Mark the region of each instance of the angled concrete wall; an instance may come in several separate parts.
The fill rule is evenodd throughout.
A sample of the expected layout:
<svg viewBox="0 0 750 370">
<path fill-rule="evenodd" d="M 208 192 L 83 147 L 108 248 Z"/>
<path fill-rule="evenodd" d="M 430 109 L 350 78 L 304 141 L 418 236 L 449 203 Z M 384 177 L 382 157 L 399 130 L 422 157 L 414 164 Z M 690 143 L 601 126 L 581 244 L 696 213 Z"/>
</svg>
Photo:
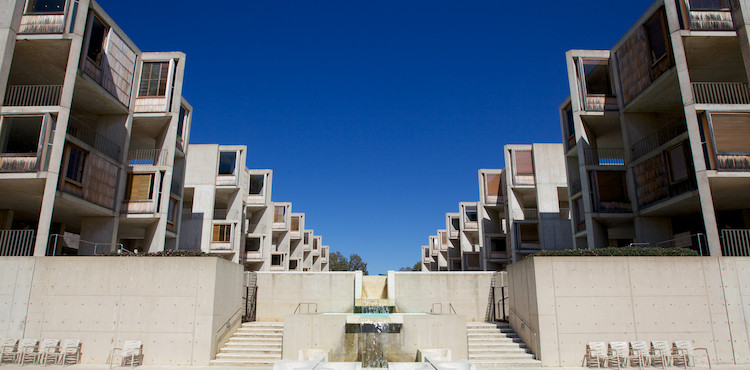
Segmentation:
<svg viewBox="0 0 750 370">
<path fill-rule="evenodd" d="M 585 344 L 592 341 L 691 340 L 695 346 L 708 348 L 712 363 L 727 364 L 750 364 L 750 345 L 748 338 L 750 325 L 750 258 L 736 257 L 534 257 L 509 266 L 508 273 L 511 301 L 511 324 L 542 362 L 544 366 L 578 366 L 585 352 Z"/>
<path fill-rule="evenodd" d="M 169 365 L 206 365 L 215 354 L 217 346 L 240 321 L 242 298 L 242 267 L 219 258 L 209 257 L 66 257 L 45 258 L 24 257 L 1 257 L 0 265 L 0 337 L 21 338 L 80 338 L 82 342 L 82 363 L 103 364 L 113 347 L 120 346 L 126 340 L 142 340 L 144 347 L 144 364 Z"/>
<path fill-rule="evenodd" d="M 257 272 L 257 298 L 256 317 L 258 321 L 284 321 L 284 316 L 293 314 L 300 303 L 310 303 L 313 307 L 317 306 L 317 313 L 344 313 L 353 312 L 355 288 L 355 272 L 317 272 L 311 273 L 289 272 Z M 307 305 L 302 309 L 307 313 Z"/>
<path fill-rule="evenodd" d="M 467 321 L 484 321 L 487 313 L 491 288 L 493 272 L 394 272 L 395 296 L 396 312 L 417 313 L 429 313 L 435 303 L 450 303 L 458 315 L 464 315 Z M 447 312 L 447 307 L 442 308 Z"/>
</svg>

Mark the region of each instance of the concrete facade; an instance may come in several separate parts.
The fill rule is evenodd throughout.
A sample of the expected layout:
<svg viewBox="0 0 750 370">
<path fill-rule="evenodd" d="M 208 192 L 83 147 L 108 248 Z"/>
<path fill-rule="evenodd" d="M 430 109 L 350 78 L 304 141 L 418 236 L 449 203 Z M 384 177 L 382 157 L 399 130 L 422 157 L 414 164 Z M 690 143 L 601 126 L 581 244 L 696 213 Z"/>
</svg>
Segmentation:
<svg viewBox="0 0 750 370">
<path fill-rule="evenodd" d="M 750 256 L 750 202 L 744 190 L 750 185 L 750 133 L 750 101 L 747 94 L 750 51 L 748 40 L 748 0 L 703 3 L 689 0 L 655 2 L 611 50 L 570 50 L 566 54 L 570 96 L 560 107 L 561 128 L 566 154 L 570 203 L 573 210 L 571 228 L 577 248 L 593 248 L 633 244 L 644 246 L 680 246 L 694 249 L 703 255 Z"/>
<path fill-rule="evenodd" d="M 527 255 L 543 250 L 567 249 L 572 247 L 572 236 L 569 229 L 570 217 L 563 148 L 561 144 L 531 144 L 527 145 L 506 145 L 503 152 L 506 165 L 505 169 L 479 169 L 478 174 L 480 200 L 476 202 L 463 202 L 459 204 L 459 213 L 446 213 L 446 228 L 437 231 L 437 235 L 430 236 L 428 245 L 421 248 L 422 271 L 503 271 L 509 263 L 518 261 Z"/>
<path fill-rule="evenodd" d="M 2 255 L 86 255 L 106 253 L 122 248 L 151 252 L 175 248 L 178 242 L 185 151 L 189 138 L 192 109 L 181 93 L 186 57 L 181 52 L 143 53 L 94 1 L 52 2 L 37 10 L 34 1 L 3 1 L 0 28 L 0 127 L 0 193 L 7 195 L 0 198 Z"/>
<path fill-rule="evenodd" d="M 691 340 L 696 347 L 708 348 L 712 364 L 750 364 L 750 324 L 750 308 L 745 304 L 750 296 L 750 258 L 736 257 L 534 257 L 509 266 L 508 273 L 510 296 L 511 325 L 545 366 L 579 366 L 587 343 L 593 341 L 616 341 Z"/>
<path fill-rule="evenodd" d="M 202 144 L 189 146 L 192 153 L 187 155 L 187 170 L 182 218 L 186 228 L 182 228 L 180 250 L 200 250 L 204 252 L 219 255 L 234 262 L 243 264 L 247 271 L 328 271 L 328 259 L 329 247 L 322 245 L 322 237 L 305 228 L 305 213 L 292 213 L 292 204 L 288 202 L 275 202 L 271 201 L 273 170 L 247 169 L 246 164 L 247 147 L 239 145 Z"/>
<path fill-rule="evenodd" d="M 144 347 L 144 364 L 175 365 L 207 365 L 216 353 L 219 344 L 240 324 L 242 312 L 242 267 L 215 257 L 67 257 L 49 258 L 27 257 L 0 257 L 0 276 L 3 283 L 0 287 L 0 336 L 10 338 L 80 338 L 82 342 L 82 364 L 104 364 L 112 348 L 121 346 L 125 340 L 142 340 Z"/>
</svg>

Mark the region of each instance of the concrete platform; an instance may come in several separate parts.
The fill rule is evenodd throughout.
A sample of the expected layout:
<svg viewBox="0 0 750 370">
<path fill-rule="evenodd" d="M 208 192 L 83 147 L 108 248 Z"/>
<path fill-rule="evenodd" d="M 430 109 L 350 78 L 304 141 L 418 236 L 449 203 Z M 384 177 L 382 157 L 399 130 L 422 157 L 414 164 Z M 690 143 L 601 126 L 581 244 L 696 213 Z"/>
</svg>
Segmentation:
<svg viewBox="0 0 750 370">
<path fill-rule="evenodd" d="M 2 364 L 0 368 L 8 370 L 109 370 L 109 365 L 72 365 L 68 366 L 50 365 L 44 367 L 40 365 L 28 365 L 20 366 L 16 365 Z M 135 369 L 142 370 L 236 370 L 240 369 L 247 370 L 271 370 L 273 367 L 248 367 L 226 366 L 167 366 L 145 365 L 135 367 Z M 583 370 L 589 368 L 581 367 L 525 367 L 521 368 L 501 368 L 505 370 Z M 714 365 L 711 369 L 718 370 L 750 370 L 750 364 L 746 365 Z M 693 370 L 708 369 L 707 365 L 690 368 Z M 125 370 L 131 367 L 114 367 L 113 369 Z M 667 369 L 685 369 L 682 367 L 676 367 L 672 366 Z M 637 367 L 626 367 L 625 369 L 637 369 Z M 646 369 L 657 369 L 660 367 L 649 367 Z"/>
</svg>

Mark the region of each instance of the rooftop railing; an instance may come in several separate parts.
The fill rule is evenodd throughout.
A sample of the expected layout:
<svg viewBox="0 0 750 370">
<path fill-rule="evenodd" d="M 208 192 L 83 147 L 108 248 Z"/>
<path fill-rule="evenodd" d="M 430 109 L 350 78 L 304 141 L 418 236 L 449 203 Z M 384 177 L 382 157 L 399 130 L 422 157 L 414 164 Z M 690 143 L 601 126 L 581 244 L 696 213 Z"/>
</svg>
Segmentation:
<svg viewBox="0 0 750 370">
<path fill-rule="evenodd" d="M 750 104 L 750 90 L 747 83 L 718 82 L 693 82 L 692 86 L 696 104 Z"/>
<path fill-rule="evenodd" d="M 624 148 L 584 148 L 585 164 L 588 165 L 611 166 L 622 166 L 625 164 L 624 153 Z"/>
<path fill-rule="evenodd" d="M 4 101 L 4 106 L 55 106 L 60 104 L 62 85 L 9 85 L 7 89 Z"/>
<path fill-rule="evenodd" d="M 147 165 L 152 166 L 163 166 L 167 165 L 168 152 L 163 149 L 133 149 L 128 152 L 128 164 L 131 166 Z"/>
<path fill-rule="evenodd" d="M 687 127 L 682 117 L 671 121 L 655 130 L 655 131 L 633 144 L 632 148 L 634 159 L 637 159 L 663 145 L 687 131 Z"/>
<path fill-rule="evenodd" d="M 106 137 L 100 134 L 95 130 L 85 125 L 73 117 L 70 117 L 67 130 L 67 133 L 96 149 L 119 163 L 121 160 L 121 147 L 113 141 Z"/>
</svg>

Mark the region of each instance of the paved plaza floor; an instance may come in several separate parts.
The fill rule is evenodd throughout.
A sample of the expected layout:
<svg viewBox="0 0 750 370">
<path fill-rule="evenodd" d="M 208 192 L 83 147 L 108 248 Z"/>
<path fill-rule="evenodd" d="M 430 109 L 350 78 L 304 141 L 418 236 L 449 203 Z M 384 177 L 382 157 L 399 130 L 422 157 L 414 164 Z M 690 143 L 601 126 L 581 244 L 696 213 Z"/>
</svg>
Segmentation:
<svg viewBox="0 0 750 370">
<path fill-rule="evenodd" d="M 7 370 L 110 370 L 109 365 L 77 365 L 61 366 L 51 365 L 44 367 L 40 365 L 26 365 L 22 366 L 3 364 L 0 367 Z M 235 366 L 167 366 L 145 365 L 135 367 L 139 370 L 269 370 L 273 368 L 258 368 Z M 497 368 L 505 370 L 576 370 L 589 369 L 584 367 L 524 367 L 520 368 Z M 750 370 L 750 364 L 748 365 L 714 365 L 711 369 L 718 370 Z M 708 366 L 698 366 L 691 369 L 708 369 Z M 115 367 L 112 369 L 117 369 L 121 370 L 130 369 L 130 367 Z M 683 367 L 669 367 L 666 369 L 683 369 Z M 646 369 L 662 369 L 659 367 L 649 367 Z M 637 367 L 628 367 L 622 369 L 637 369 Z"/>
</svg>

